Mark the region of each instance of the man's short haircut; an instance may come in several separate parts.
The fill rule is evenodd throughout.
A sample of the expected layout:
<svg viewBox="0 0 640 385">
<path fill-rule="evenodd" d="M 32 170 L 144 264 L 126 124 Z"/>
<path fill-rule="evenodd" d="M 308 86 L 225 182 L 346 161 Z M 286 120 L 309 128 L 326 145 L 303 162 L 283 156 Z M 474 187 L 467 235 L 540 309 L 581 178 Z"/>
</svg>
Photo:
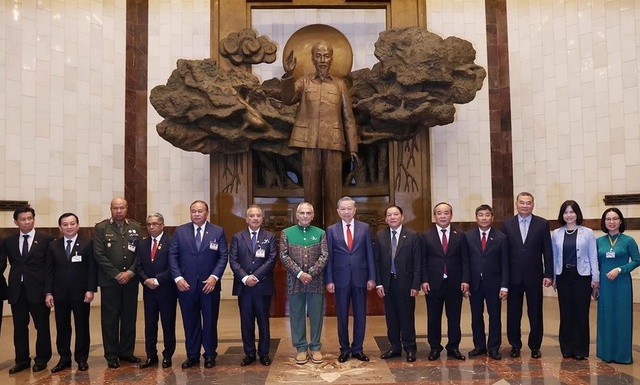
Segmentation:
<svg viewBox="0 0 640 385">
<path fill-rule="evenodd" d="M 209 207 L 207 203 L 205 201 L 201 200 L 195 200 L 195 201 L 191 203 L 190 208 L 195 204 L 197 203 L 201 203 L 204 204 L 207 212 L 209 211 Z"/>
<path fill-rule="evenodd" d="M 494 216 L 494 214 L 493 210 L 491 206 L 487 204 L 481 204 L 481 205 L 477 207 L 475 211 L 475 215 L 477 216 L 479 211 L 483 211 L 486 210 L 490 211 L 491 215 Z"/>
<path fill-rule="evenodd" d="M 450 213 L 453 214 L 453 209 L 451 205 L 448 203 L 443 201 L 436 204 L 433 209 L 433 214 L 437 213 L 436 212 L 436 208 L 441 205 L 445 205 L 449 207 Z"/>
<path fill-rule="evenodd" d="M 154 217 L 159 219 L 162 224 L 164 224 L 164 218 L 162 214 L 158 213 L 152 213 L 148 215 L 146 219 L 149 220 L 150 218 L 154 218 Z"/>
<path fill-rule="evenodd" d="M 69 212 L 61 214 L 58 220 L 58 225 L 61 226 L 62 224 L 62 220 L 67 217 L 72 216 L 75 218 L 77 224 L 79 224 L 79 220 L 77 216 L 73 213 Z"/>
<path fill-rule="evenodd" d="M 18 219 L 18 215 L 23 213 L 30 212 L 35 219 L 35 210 L 31 207 L 27 206 L 23 206 L 16 209 L 13 214 L 13 219 L 16 220 Z"/>
</svg>

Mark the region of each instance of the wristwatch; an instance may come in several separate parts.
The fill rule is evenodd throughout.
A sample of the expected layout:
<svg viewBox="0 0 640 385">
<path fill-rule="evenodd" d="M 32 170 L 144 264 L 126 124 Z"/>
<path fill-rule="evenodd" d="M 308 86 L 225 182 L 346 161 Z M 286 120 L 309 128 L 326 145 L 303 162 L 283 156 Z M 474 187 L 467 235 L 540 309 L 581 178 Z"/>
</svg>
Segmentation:
<svg viewBox="0 0 640 385">
<path fill-rule="evenodd" d="M 621 267 L 617 267 L 618 272 L 621 273 L 622 273 L 622 271 Z"/>
</svg>

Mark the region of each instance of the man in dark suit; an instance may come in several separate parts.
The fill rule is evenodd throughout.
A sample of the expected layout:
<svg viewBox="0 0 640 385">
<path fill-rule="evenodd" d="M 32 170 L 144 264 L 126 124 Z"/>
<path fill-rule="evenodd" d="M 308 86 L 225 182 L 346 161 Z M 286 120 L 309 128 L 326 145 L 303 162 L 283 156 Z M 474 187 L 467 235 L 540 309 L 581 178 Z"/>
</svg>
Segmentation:
<svg viewBox="0 0 640 385">
<path fill-rule="evenodd" d="M 431 349 L 428 359 L 432 361 L 438 359 L 443 348 L 441 344 L 442 315 L 443 305 L 446 309 L 448 336 L 448 342 L 446 346 L 447 356 L 460 360 L 465 360 L 465 356 L 460 353 L 459 346 L 461 339 L 461 329 L 460 324 L 462 301 L 463 296 L 468 296 L 470 277 L 469 258 L 464 233 L 454 228 L 450 225 L 452 218 L 452 206 L 445 202 L 441 202 L 436 205 L 433 212 L 436 224 L 425 232 L 422 238 L 422 264 L 421 268 L 422 282 L 422 289 L 425 293 L 428 321 L 428 342 Z"/>
<path fill-rule="evenodd" d="M 99 267 L 98 282 L 101 292 L 101 321 L 104 351 L 104 355 L 109 368 L 115 369 L 120 366 L 120 361 L 132 363 L 140 363 L 140 359 L 134 355 L 136 335 L 136 324 L 138 300 L 138 283 L 135 279 L 135 254 L 138 246 L 141 228 L 139 223 L 127 218 L 128 204 L 124 198 L 117 197 L 111 200 L 110 209 L 111 217 L 100 222 L 95 225 L 93 234 L 94 256 Z"/>
<path fill-rule="evenodd" d="M 541 358 L 540 348 L 543 336 L 543 287 L 551 287 L 554 275 L 552 247 L 549 224 L 547 220 L 532 214 L 534 206 L 534 198 L 529 192 L 521 192 L 516 199 L 516 207 L 518 214 L 504 221 L 501 230 L 508 238 L 510 250 L 510 278 L 509 295 L 507 299 L 507 334 L 509 342 L 512 347 L 510 357 L 519 357 L 522 346 L 521 331 L 521 322 L 523 307 L 523 298 L 526 293 L 528 315 L 530 327 L 528 342 L 532 358 Z"/>
<path fill-rule="evenodd" d="M 465 233 L 469 254 L 471 274 L 470 293 L 470 304 L 472 320 L 472 329 L 474 348 L 469 354 L 469 358 L 488 354 L 492 359 L 500 360 L 501 356 L 499 352 L 501 341 L 501 301 L 507 298 L 509 282 L 509 270 L 508 241 L 503 233 L 491 227 L 493 222 L 494 215 L 491 206 L 484 204 L 478 207 L 475 212 L 478 227 Z M 489 334 L 487 342 L 485 331 L 484 316 L 484 305 L 485 301 L 489 318 Z"/>
<path fill-rule="evenodd" d="M 94 294 L 97 290 L 97 267 L 93 254 L 92 239 L 78 235 L 79 221 L 76 215 L 72 213 L 64 213 L 58 218 L 59 230 L 64 236 L 51 242 L 47 262 L 47 275 L 45 280 L 46 304 L 49 308 L 55 308 L 55 315 L 57 335 L 56 344 L 60 359 L 50 372 L 55 373 L 71 367 L 71 314 L 73 313 L 76 336 L 75 341 L 75 360 L 78 365 L 78 370 L 85 371 L 89 368 L 87 361 L 90 348 L 90 304 L 94 298 Z"/>
<path fill-rule="evenodd" d="M 241 322 L 241 333 L 245 355 L 240 366 L 247 366 L 256 361 L 255 326 L 257 321 L 259 332 L 258 353 L 261 364 L 265 366 L 271 365 L 271 360 L 269 356 L 270 344 L 270 331 L 269 318 L 271 299 L 275 292 L 273 270 L 275 266 L 277 245 L 275 235 L 261 227 L 263 220 L 263 211 L 256 205 L 251 205 L 246 212 L 246 220 L 248 228 L 237 233 L 233 236 L 229 258 L 229 264 L 234 274 L 233 295 L 237 295 Z"/>
<path fill-rule="evenodd" d="M 207 221 L 209 210 L 207 203 L 198 199 L 192 203 L 190 207 L 191 222 L 182 225 L 177 228 L 172 238 L 169 255 L 171 267 L 171 273 L 179 291 L 178 295 L 185 332 L 187 360 L 182 363 L 183 370 L 200 364 L 201 346 L 204 350 L 205 368 L 214 368 L 217 355 L 216 349 L 218 345 L 217 326 L 219 311 L 221 285 L 219 281 L 222 277 L 228 260 L 228 250 L 226 237 L 222 228 Z"/>
<path fill-rule="evenodd" d="M 385 215 L 385 221 L 389 227 L 381 230 L 376 234 L 374 245 L 374 254 L 376 270 L 377 293 L 384 301 L 387 335 L 392 348 L 381 355 L 381 359 L 387 359 L 401 355 L 402 347 L 406 351 L 406 362 L 414 362 L 416 357 L 415 306 L 415 299 L 420 289 L 421 278 L 420 243 L 418 234 L 413 230 L 403 226 L 404 217 L 401 207 L 393 205 L 387 208 Z"/>
<path fill-rule="evenodd" d="M 328 227 L 327 232 L 327 238 L 329 257 L 325 278 L 327 291 L 335 294 L 335 300 L 340 350 L 338 361 L 342 363 L 346 361 L 350 355 L 358 360 L 368 362 L 369 358 L 363 352 L 363 345 L 366 322 L 366 312 L 367 290 L 375 289 L 375 279 L 376 275 L 370 228 L 368 224 L 355 220 L 356 209 L 354 200 L 345 196 L 338 201 L 337 211 L 341 221 Z M 350 303 L 353 311 L 353 342 L 349 344 L 348 316 Z"/>
<path fill-rule="evenodd" d="M 172 359 L 176 346 L 176 334 L 175 330 L 176 324 L 177 290 L 171 276 L 169 259 L 170 237 L 164 233 L 164 217 L 158 213 L 153 213 L 146 217 L 146 224 L 149 236 L 141 241 L 137 250 L 136 273 L 143 286 L 143 294 L 145 321 L 145 348 L 147 359 L 140 365 L 141 369 L 157 365 L 159 361 L 157 352 L 158 321 L 162 322 L 164 349 L 162 353 L 162 368 L 169 368 L 172 364 Z"/>
<path fill-rule="evenodd" d="M 14 330 L 15 364 L 9 371 L 11 375 L 29 368 L 31 360 L 29 349 L 29 314 L 32 318 L 37 332 L 35 363 L 32 370 L 36 372 L 44 370 L 52 355 L 49 321 L 50 310 L 45 303 L 45 291 L 46 261 L 52 237 L 40 231 L 34 230 L 35 218 L 35 210 L 30 207 L 22 207 L 15 210 L 13 214 L 14 221 L 20 232 L 9 236 L 5 240 L 5 251 L 11 266 L 8 282 L 8 299 L 12 309 Z"/>
</svg>

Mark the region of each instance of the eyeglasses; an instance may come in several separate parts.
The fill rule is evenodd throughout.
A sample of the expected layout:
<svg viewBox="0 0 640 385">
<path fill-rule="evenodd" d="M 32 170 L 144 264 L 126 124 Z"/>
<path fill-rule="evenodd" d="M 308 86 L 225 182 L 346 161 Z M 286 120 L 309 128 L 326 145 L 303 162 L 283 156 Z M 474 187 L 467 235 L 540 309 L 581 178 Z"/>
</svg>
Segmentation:
<svg viewBox="0 0 640 385">
<path fill-rule="evenodd" d="M 150 223 L 146 223 L 147 227 L 149 227 L 160 226 L 164 224 L 162 223 L 156 222 L 152 222 Z"/>
<path fill-rule="evenodd" d="M 614 218 L 607 218 L 606 217 L 605 222 L 619 222 L 620 220 L 620 218 L 616 217 L 612 217 Z"/>
</svg>

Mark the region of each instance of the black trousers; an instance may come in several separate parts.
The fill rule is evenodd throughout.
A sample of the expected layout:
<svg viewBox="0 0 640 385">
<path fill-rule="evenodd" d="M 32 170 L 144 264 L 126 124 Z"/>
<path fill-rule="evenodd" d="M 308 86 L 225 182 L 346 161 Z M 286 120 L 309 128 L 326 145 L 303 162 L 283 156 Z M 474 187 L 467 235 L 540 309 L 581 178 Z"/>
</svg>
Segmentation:
<svg viewBox="0 0 640 385">
<path fill-rule="evenodd" d="M 556 279 L 560 317 L 559 338 L 560 348 L 563 355 L 588 357 L 590 341 L 589 319 L 590 299 L 592 290 L 591 287 L 591 276 L 583 276 L 579 275 L 576 268 L 568 268 L 564 267 L 562 272 Z"/>
<path fill-rule="evenodd" d="M 269 354 L 270 348 L 270 322 L 269 317 L 271 300 L 271 296 L 248 294 L 238 295 L 238 302 L 241 321 L 241 333 L 245 355 L 252 356 L 256 356 L 255 331 L 255 326 L 257 322 L 259 335 L 257 352 L 261 356 Z"/>
<path fill-rule="evenodd" d="M 449 352 L 459 349 L 459 345 L 461 340 L 461 328 L 460 324 L 462 301 L 462 293 L 460 289 L 460 283 L 455 284 L 449 280 L 444 280 L 439 289 L 429 291 L 429 294 L 425 296 L 426 300 L 427 314 L 428 320 L 427 325 L 428 337 L 427 339 L 431 349 L 442 350 L 441 340 L 442 338 L 442 314 L 444 306 L 447 319 L 447 328 L 448 342 L 445 349 Z"/>
<path fill-rule="evenodd" d="M 405 291 L 400 291 L 398 281 L 393 278 L 390 282 L 389 291 L 385 294 L 384 301 L 386 325 L 387 325 L 387 336 L 391 345 L 392 352 L 400 352 L 403 348 L 407 353 L 411 352 L 416 353 L 415 312 L 415 297 L 410 296 L 410 288 Z"/>
<path fill-rule="evenodd" d="M 522 349 L 521 326 L 521 321 L 522 317 L 524 296 L 526 295 L 527 305 L 527 314 L 530 326 L 530 333 L 528 339 L 528 345 L 530 349 L 540 349 L 543 336 L 543 302 L 542 280 L 528 285 L 524 283 L 514 284 L 510 284 L 507 300 L 507 335 L 509 343 L 512 347 Z"/>
<path fill-rule="evenodd" d="M 17 303 L 11 305 L 13 316 L 14 333 L 15 361 L 16 365 L 29 365 L 31 361 L 29 346 L 29 315 L 33 318 L 35 328 L 37 332 L 36 343 L 36 355 L 34 359 L 35 363 L 46 364 L 51 359 L 52 351 L 49 321 L 50 310 L 46 305 L 43 298 L 42 302 L 34 303 L 28 303 L 24 287 L 22 287 Z"/>
<path fill-rule="evenodd" d="M 71 348 L 70 350 L 72 332 L 71 321 L 71 315 L 73 314 L 75 333 L 75 361 L 78 363 L 87 361 L 90 348 L 90 304 L 83 301 L 67 298 L 64 300 L 58 300 L 54 298 L 55 302 L 55 315 L 57 336 L 56 339 L 56 346 L 61 362 L 71 362 Z"/>
<path fill-rule="evenodd" d="M 501 312 L 500 285 L 491 286 L 486 284 L 484 280 L 480 280 L 477 290 L 471 291 L 469 299 L 470 303 L 472 322 L 472 331 L 474 347 L 480 349 L 488 348 L 489 351 L 499 351 L 501 344 L 502 331 Z M 489 319 L 488 340 L 486 339 L 484 316 L 484 308 L 485 302 Z"/>
<path fill-rule="evenodd" d="M 155 295 L 157 293 L 145 293 L 144 299 L 145 331 L 145 349 L 147 358 L 152 358 L 157 357 L 158 327 L 159 321 L 162 325 L 164 349 L 162 353 L 163 358 L 171 359 L 176 349 L 176 326 L 177 304 L 177 294 L 167 295 L 163 296 Z M 150 291 L 150 289 L 144 288 Z"/>
</svg>

